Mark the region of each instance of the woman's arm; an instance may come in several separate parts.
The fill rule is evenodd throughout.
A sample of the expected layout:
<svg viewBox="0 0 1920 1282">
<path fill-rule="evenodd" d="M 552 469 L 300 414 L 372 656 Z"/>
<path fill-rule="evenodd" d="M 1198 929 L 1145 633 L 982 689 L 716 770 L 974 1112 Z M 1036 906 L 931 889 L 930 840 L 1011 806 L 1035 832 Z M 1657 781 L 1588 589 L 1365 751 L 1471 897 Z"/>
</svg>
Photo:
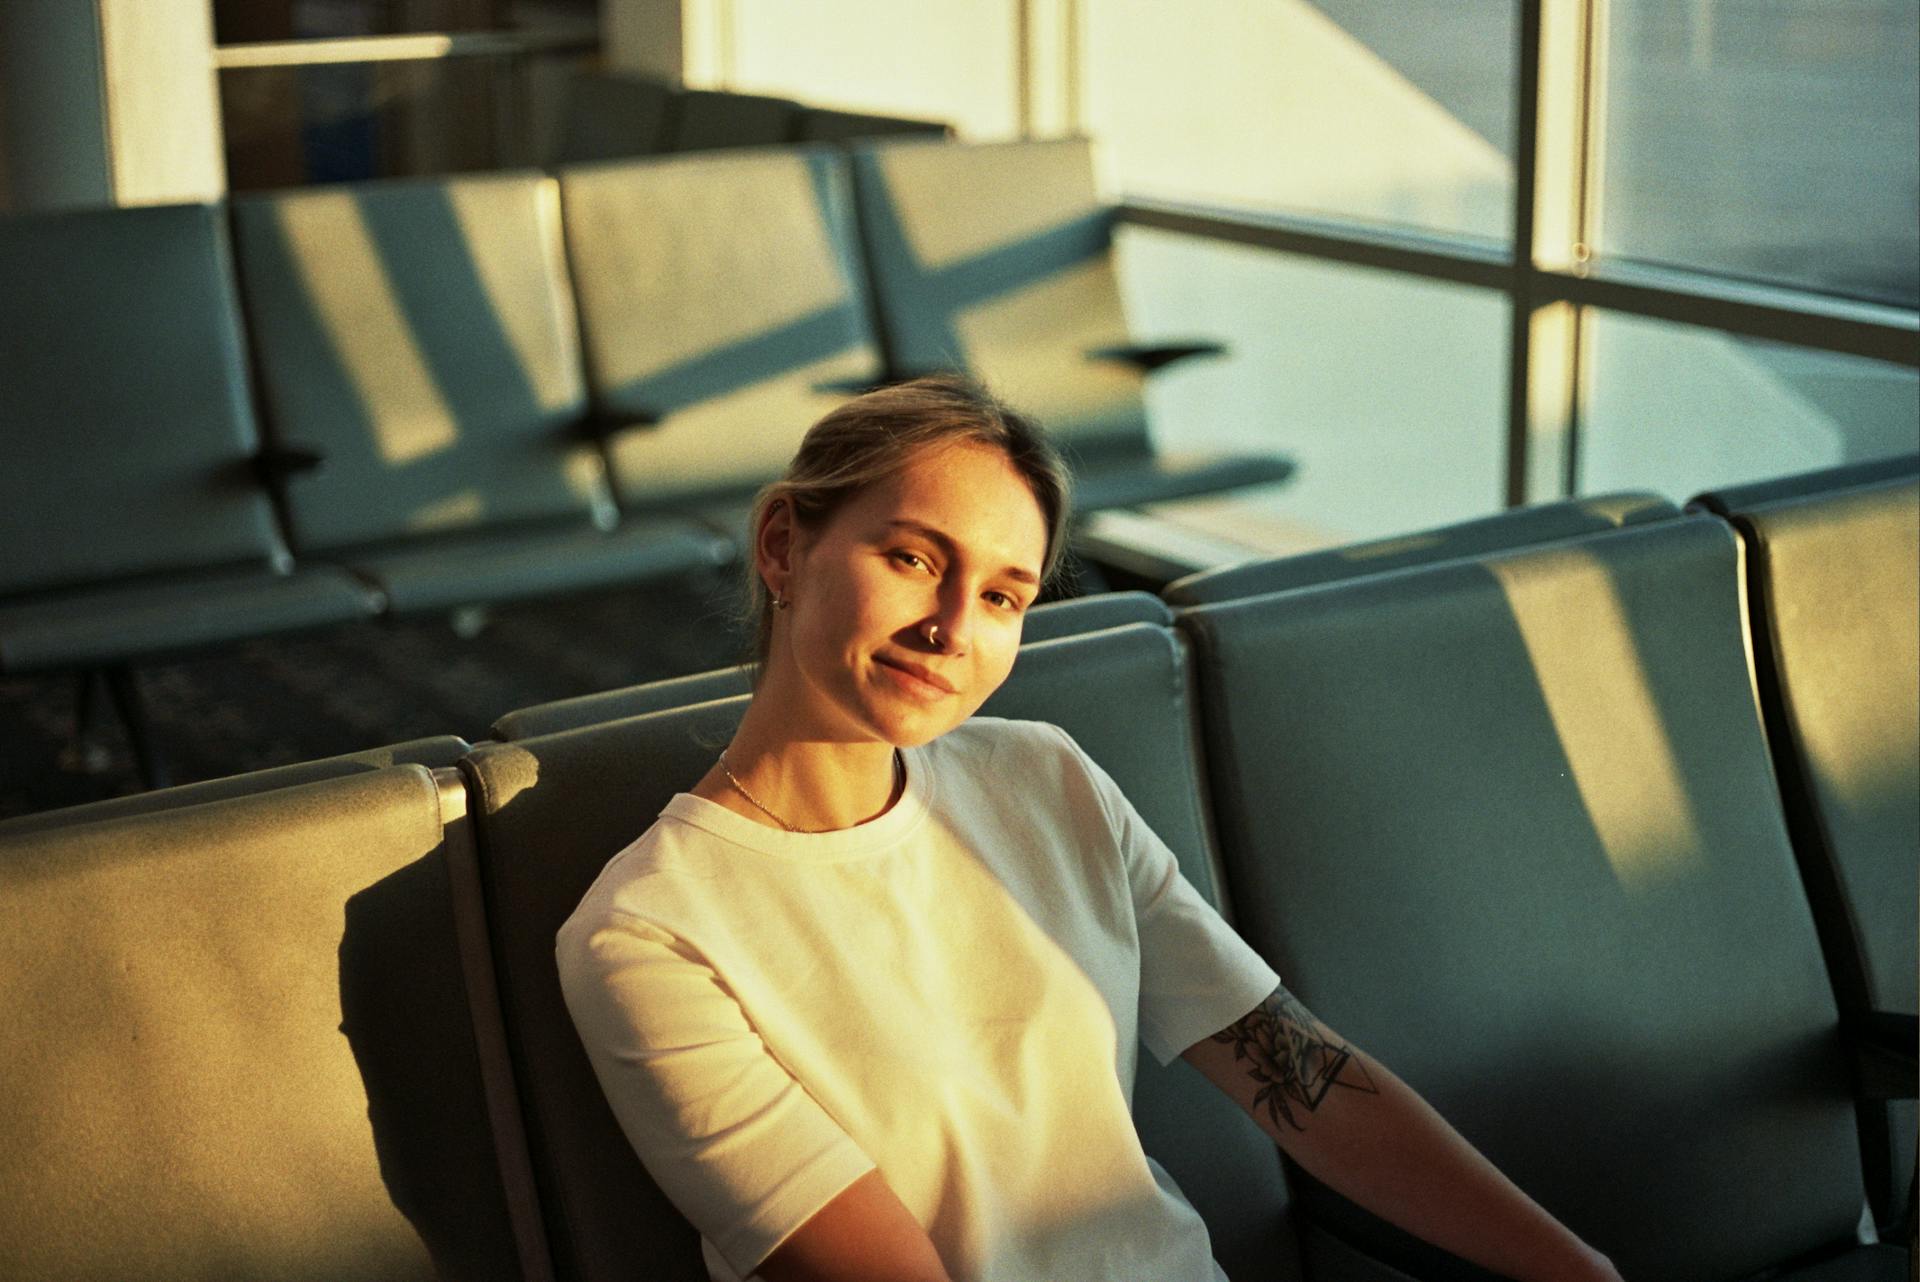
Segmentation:
<svg viewBox="0 0 1920 1282">
<path fill-rule="evenodd" d="M 951 1282 L 929 1238 L 878 1171 L 869 1171 L 821 1208 L 777 1247 L 755 1271 L 766 1282 Z"/>
<path fill-rule="evenodd" d="M 1298 1164 L 1327 1186 L 1394 1224 L 1458 1256 L 1522 1282 L 1621 1282 L 1614 1268 L 1508 1180 L 1408 1086 L 1312 1016 L 1283 986 L 1240 1020 L 1182 1055 L 1242 1107 Z"/>
</svg>

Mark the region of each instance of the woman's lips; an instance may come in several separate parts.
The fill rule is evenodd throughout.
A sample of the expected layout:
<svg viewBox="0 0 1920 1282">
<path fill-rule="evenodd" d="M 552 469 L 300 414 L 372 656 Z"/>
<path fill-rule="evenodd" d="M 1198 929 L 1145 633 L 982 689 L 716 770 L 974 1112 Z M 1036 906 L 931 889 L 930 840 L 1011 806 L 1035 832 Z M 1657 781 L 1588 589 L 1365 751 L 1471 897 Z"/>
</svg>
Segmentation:
<svg viewBox="0 0 1920 1282">
<path fill-rule="evenodd" d="M 876 665 L 882 669 L 897 686 L 916 697 L 930 701 L 941 699 L 957 692 L 952 684 L 943 678 L 918 664 L 876 656 Z"/>
</svg>

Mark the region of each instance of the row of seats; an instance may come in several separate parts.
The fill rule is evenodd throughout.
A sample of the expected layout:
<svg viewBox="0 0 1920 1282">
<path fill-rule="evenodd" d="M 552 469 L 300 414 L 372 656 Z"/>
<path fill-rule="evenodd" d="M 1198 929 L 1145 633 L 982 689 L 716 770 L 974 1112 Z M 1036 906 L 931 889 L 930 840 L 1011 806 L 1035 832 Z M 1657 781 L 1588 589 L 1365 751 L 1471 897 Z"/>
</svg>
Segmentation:
<svg viewBox="0 0 1920 1282">
<path fill-rule="evenodd" d="M 1537 1198 L 1642 1282 L 1890 1282 L 1908 1276 L 1908 1250 L 1862 1239 L 1912 1232 L 1916 868 L 1920 857 L 1920 458 L 1885 468 L 1822 475 L 1590 532 L 1437 553 L 1379 572 L 1362 555 L 1309 585 L 1164 610 L 1152 597 L 1059 606 L 982 712 L 1060 723 L 1118 780 L 1194 881 L 1315 1011 L 1386 1061 Z M 421 758 L 290 785 L 288 774 L 0 833 L 0 996 L 21 1035 L 0 1041 L 0 1265 L 8 1278 L 703 1279 L 698 1243 L 626 1147 L 565 1014 L 552 961 L 553 934 L 596 874 L 723 745 L 746 700 L 734 694 L 482 744 L 412 745 Z M 1133 1100 L 1143 1141 L 1195 1201 L 1234 1280 L 1387 1282 L 1482 1276 L 1375 1221 L 1293 1168 L 1197 1074 L 1144 1057 Z"/>
<path fill-rule="evenodd" d="M 0 674 L 105 669 L 198 647 L 389 612 L 436 611 L 690 572 L 732 556 L 748 495 L 785 465 L 806 426 L 864 386 L 939 369 L 971 369 L 1051 427 L 1075 460 L 1082 508 L 1122 505 L 1285 477 L 1291 465 L 1274 457 L 1168 464 L 1154 453 L 1143 409 L 1142 372 L 1195 347 L 1151 348 L 1130 343 L 1086 143 L 972 145 L 940 142 L 728 152 L 520 173 L 374 183 L 239 197 L 228 208 L 185 206 L 22 215 L 0 219 L 0 398 L 15 445 L 0 484 Z"/>
<path fill-rule="evenodd" d="M 776 96 L 690 89 L 642 74 L 594 71 L 577 74 L 570 81 L 554 163 L 566 164 L 677 152 L 780 145 L 795 142 L 839 142 L 890 135 L 949 138 L 953 131 L 944 122 L 816 107 Z"/>
</svg>

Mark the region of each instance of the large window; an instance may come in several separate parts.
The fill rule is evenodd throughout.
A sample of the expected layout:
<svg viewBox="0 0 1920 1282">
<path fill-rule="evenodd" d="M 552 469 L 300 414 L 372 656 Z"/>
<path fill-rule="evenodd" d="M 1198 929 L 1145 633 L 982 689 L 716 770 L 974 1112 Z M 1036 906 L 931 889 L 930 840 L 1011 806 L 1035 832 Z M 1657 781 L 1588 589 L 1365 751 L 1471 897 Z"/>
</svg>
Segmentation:
<svg viewBox="0 0 1920 1282">
<path fill-rule="evenodd" d="M 1142 0 L 1082 0 L 1083 122 L 1106 146 L 1128 218 L 1162 239 L 1128 248 L 1137 318 L 1153 332 L 1230 338 L 1237 354 L 1155 390 L 1155 428 L 1165 445 L 1247 444 L 1248 425 L 1301 462 L 1299 481 L 1266 497 L 1266 511 L 1222 516 L 1219 504 L 1170 506 L 1168 520 L 1224 528 L 1381 532 L 1521 502 L 1634 487 L 1684 499 L 1703 488 L 1920 448 L 1920 3 L 1915 0 L 1453 0 L 1387 6 L 1344 0 L 1158 5 Z"/>
</svg>

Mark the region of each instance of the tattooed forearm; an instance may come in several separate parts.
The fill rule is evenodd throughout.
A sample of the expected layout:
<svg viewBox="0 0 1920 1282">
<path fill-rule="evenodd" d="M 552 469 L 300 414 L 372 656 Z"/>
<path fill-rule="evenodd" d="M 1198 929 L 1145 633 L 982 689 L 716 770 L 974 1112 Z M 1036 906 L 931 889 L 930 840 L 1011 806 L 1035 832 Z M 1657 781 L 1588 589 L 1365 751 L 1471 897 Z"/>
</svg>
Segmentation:
<svg viewBox="0 0 1920 1282">
<path fill-rule="evenodd" d="M 1351 1048 L 1326 1037 L 1306 1008 L 1283 987 L 1278 987 L 1254 1010 L 1210 1040 L 1233 1046 L 1236 1061 L 1246 1061 L 1249 1075 L 1261 1085 L 1252 1102 L 1255 1109 L 1264 1106 L 1272 1122 L 1303 1132 L 1307 1114 L 1315 1110 L 1335 1085 L 1372 1094 L 1378 1090 Z"/>
</svg>

